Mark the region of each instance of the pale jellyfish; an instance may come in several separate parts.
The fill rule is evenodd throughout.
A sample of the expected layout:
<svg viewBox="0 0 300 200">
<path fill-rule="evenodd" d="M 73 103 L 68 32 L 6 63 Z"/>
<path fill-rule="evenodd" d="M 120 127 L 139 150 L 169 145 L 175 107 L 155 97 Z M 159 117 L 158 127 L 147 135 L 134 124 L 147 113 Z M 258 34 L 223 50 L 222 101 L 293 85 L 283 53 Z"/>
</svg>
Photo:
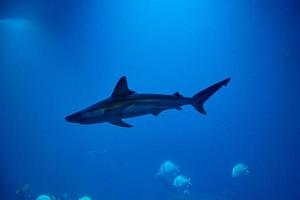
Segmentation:
<svg viewBox="0 0 300 200">
<path fill-rule="evenodd" d="M 158 176 L 162 177 L 163 178 L 168 181 L 171 181 L 179 172 L 180 171 L 178 166 L 171 161 L 168 160 L 161 164 L 159 171 L 157 175 Z"/>
<path fill-rule="evenodd" d="M 40 195 L 35 199 L 38 200 L 54 200 L 54 197 L 47 195 L 46 195 L 42 194 L 44 195 Z"/>
<path fill-rule="evenodd" d="M 236 177 L 248 175 L 249 173 L 248 166 L 243 164 L 244 163 L 238 163 L 233 167 L 232 172 L 232 177 Z"/>
<path fill-rule="evenodd" d="M 190 193 L 188 189 L 185 189 L 183 192 L 184 195 L 189 195 Z"/>
<path fill-rule="evenodd" d="M 80 200 L 93 200 L 88 196 L 84 196 L 80 198 L 78 199 Z"/>
<path fill-rule="evenodd" d="M 188 188 L 192 185 L 191 180 L 191 179 L 182 175 L 178 175 L 173 181 L 173 186 L 177 188 L 179 190 L 184 191 L 185 194 L 188 194 L 189 193 Z"/>
</svg>

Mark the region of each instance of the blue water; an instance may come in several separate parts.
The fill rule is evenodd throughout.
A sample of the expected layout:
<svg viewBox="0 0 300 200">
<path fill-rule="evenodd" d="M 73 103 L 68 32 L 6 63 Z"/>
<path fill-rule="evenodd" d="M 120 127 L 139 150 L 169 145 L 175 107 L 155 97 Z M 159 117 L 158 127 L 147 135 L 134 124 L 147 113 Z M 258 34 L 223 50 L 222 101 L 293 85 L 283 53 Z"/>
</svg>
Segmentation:
<svg viewBox="0 0 300 200">
<path fill-rule="evenodd" d="M 179 166 L 182 174 L 191 178 L 190 194 L 184 199 L 244 199 L 300 199 L 299 146 L 300 133 L 299 94 L 299 64 L 300 36 L 299 5 L 293 1 L 239 0 L 143 1 L 139 0 L 119 1 L 32 1 L 23 2 L 17 1 L 1 2 L 0 9 L 0 110 L 0 171 L 1 199 L 16 199 L 15 191 L 17 186 L 27 183 L 32 186 L 32 200 L 40 194 L 48 193 L 58 197 L 65 193 L 75 200 L 84 195 L 89 195 L 94 200 L 106 199 L 113 200 L 123 199 L 158 200 L 178 199 L 183 197 L 172 186 L 163 183 L 156 177 L 160 164 L 169 159 Z M 65 122 L 64 117 L 109 96 L 119 78 L 123 75 L 127 76 L 129 87 L 137 92 L 171 94 L 178 91 L 185 96 L 190 96 L 218 81 L 231 77 L 231 82 L 208 100 L 205 105 L 208 115 L 202 115 L 189 105 L 181 111 L 169 110 L 156 117 L 150 115 L 125 120 L 134 128 L 122 128 L 107 123 L 86 126 Z M 248 164 L 250 173 L 246 177 L 231 178 L 232 166 L 240 162 Z"/>
</svg>

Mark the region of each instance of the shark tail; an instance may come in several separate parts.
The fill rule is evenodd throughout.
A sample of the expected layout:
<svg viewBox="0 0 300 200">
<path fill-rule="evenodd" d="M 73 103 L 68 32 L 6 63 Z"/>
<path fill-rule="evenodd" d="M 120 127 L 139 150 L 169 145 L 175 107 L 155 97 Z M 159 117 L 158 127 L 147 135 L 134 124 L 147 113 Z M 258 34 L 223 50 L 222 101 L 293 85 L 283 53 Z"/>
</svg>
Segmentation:
<svg viewBox="0 0 300 200">
<path fill-rule="evenodd" d="M 196 110 L 203 114 L 207 114 L 204 108 L 204 104 L 208 98 L 214 94 L 216 92 L 223 86 L 226 86 L 230 80 L 230 78 L 228 78 L 215 84 L 203 90 L 196 94 L 192 97 L 193 101 L 192 104 Z"/>
</svg>

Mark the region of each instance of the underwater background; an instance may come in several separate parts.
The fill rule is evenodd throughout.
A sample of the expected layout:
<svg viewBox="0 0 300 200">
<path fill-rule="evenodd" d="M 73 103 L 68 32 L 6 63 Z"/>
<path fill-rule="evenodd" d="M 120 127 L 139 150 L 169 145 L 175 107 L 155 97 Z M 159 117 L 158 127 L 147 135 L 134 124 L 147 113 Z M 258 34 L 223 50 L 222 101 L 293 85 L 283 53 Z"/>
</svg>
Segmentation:
<svg viewBox="0 0 300 200">
<path fill-rule="evenodd" d="M 16 199 L 16 188 L 22 184 L 30 184 L 32 188 L 32 199 L 47 193 L 58 197 L 67 192 L 72 200 L 88 194 L 93 200 L 108 199 L 114 200 L 125 199 L 156 200 L 181 199 L 201 200 L 228 199 L 300 199 L 299 144 L 300 139 L 299 88 L 300 17 L 299 6 L 296 1 L 247 0 L 243 1 L 235 0 L 158 0 L 64 1 L 36 0 L 20 1 L 1 1 L 0 10 L 0 169 L 1 199 Z M 206 102 L 207 115 L 200 114 L 191 106 L 185 106 L 182 111 L 168 110 L 157 117 L 149 115 L 125 120 L 134 128 L 122 128 L 108 123 L 89 125 L 72 124 L 65 121 L 66 116 L 110 96 L 117 81 L 125 74 L 130 88 L 141 93 L 153 93 L 172 94 L 177 91 L 189 97 L 211 85 L 230 76 L 232 81 Z M 179 166 L 181 173 L 192 179 L 188 195 L 183 197 L 172 186 L 167 186 L 157 178 L 159 167 L 165 160 L 171 160 Z M 233 179 L 231 172 L 235 163 L 245 163 L 249 168 L 249 175 Z"/>
</svg>

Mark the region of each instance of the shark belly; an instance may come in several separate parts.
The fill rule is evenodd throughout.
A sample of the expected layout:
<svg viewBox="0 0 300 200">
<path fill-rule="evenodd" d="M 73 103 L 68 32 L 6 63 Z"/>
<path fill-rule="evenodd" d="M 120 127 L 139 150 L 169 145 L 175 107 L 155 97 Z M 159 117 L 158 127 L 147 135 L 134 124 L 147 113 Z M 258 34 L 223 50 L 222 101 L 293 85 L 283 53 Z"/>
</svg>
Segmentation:
<svg viewBox="0 0 300 200">
<path fill-rule="evenodd" d="M 161 100 L 143 101 L 137 102 L 127 106 L 127 107 L 122 110 L 122 118 L 127 118 L 139 116 L 148 114 L 152 114 L 156 116 L 161 112 L 168 109 L 181 109 L 180 107 L 183 105 L 187 104 L 187 102 L 185 102 L 178 100 L 169 100 L 159 99 Z"/>
<path fill-rule="evenodd" d="M 168 105 L 163 106 L 159 106 L 154 104 L 131 104 L 133 105 L 129 105 L 127 108 L 123 110 L 122 114 L 122 118 L 127 118 L 139 116 L 149 114 L 157 115 L 162 111 L 164 110 L 174 108 L 171 106 L 166 106 Z"/>
</svg>

